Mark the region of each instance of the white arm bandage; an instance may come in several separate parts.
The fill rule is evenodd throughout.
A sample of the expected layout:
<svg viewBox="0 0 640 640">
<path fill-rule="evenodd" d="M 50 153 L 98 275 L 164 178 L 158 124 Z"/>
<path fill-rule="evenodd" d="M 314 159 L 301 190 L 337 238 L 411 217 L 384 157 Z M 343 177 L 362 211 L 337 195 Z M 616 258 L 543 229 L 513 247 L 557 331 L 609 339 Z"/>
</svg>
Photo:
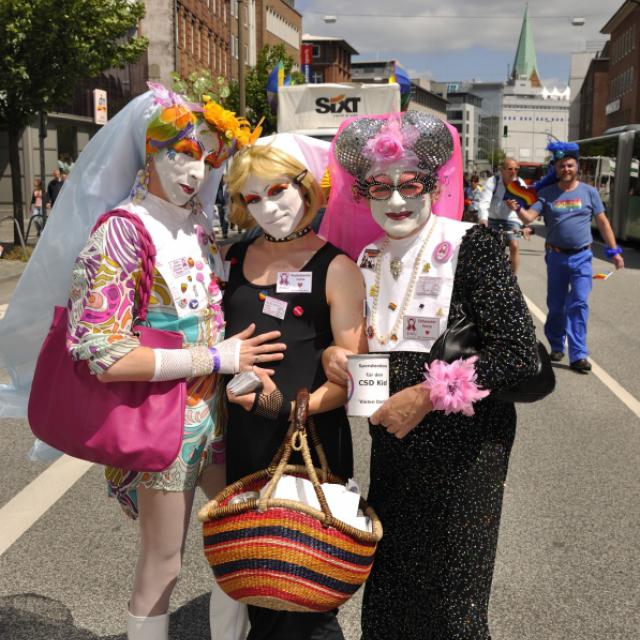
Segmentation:
<svg viewBox="0 0 640 640">
<path fill-rule="evenodd" d="M 240 352 L 242 340 L 235 338 L 230 338 L 214 346 L 218 351 L 220 358 L 220 364 L 219 373 L 226 374 L 234 374 L 240 372 Z"/>
<path fill-rule="evenodd" d="M 182 349 L 153 349 L 155 360 L 154 374 L 151 381 L 164 381 L 189 378 L 206 375 L 212 372 L 213 366 L 212 357 L 207 347 L 197 347 Z"/>
</svg>

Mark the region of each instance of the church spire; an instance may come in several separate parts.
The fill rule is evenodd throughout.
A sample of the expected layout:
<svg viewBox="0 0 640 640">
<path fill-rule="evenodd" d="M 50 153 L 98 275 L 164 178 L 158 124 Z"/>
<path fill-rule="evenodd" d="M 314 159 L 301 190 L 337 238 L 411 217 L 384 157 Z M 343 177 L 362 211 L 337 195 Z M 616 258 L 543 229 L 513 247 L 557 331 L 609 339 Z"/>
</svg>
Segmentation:
<svg viewBox="0 0 640 640">
<path fill-rule="evenodd" d="M 528 5 L 526 5 L 517 49 L 514 61 L 512 75 L 513 80 L 521 79 L 530 80 L 533 87 L 541 87 L 541 82 L 537 70 L 536 55 L 532 31 L 528 15 Z"/>
</svg>

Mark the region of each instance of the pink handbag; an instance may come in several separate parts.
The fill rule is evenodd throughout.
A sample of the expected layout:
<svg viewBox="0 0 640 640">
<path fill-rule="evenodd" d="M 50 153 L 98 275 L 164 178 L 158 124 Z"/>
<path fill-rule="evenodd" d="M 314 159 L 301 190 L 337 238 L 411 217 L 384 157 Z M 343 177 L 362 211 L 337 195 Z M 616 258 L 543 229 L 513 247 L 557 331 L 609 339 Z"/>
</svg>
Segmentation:
<svg viewBox="0 0 640 640">
<path fill-rule="evenodd" d="M 164 382 L 124 382 L 102 383 L 90 372 L 87 361 L 74 361 L 66 349 L 68 318 L 67 308 L 55 307 L 53 320 L 38 357 L 28 407 L 28 419 L 33 433 L 44 442 L 73 457 L 133 471 L 160 471 L 167 468 L 177 458 L 182 441 L 186 400 L 186 383 L 184 379 Z M 117 209 L 100 216 L 93 231 L 111 216 L 124 217 L 134 224 L 141 242 L 142 271 L 137 292 L 138 298 L 137 322 L 145 322 L 155 263 L 155 246 L 142 222 L 130 212 Z M 183 336 L 176 332 L 158 330 L 138 324 L 134 327 L 142 346 L 173 349 L 182 348 Z"/>
</svg>

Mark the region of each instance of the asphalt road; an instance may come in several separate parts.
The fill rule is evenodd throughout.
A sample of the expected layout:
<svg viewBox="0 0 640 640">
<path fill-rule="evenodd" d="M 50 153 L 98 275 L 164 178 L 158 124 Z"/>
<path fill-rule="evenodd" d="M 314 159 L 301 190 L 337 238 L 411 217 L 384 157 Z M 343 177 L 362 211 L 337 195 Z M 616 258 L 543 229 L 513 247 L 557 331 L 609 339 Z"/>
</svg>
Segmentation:
<svg viewBox="0 0 640 640">
<path fill-rule="evenodd" d="M 542 403 L 519 406 L 518 431 L 507 482 L 491 610 L 492 640 L 632 640 L 640 637 L 640 371 L 640 331 L 640 253 L 626 251 L 627 269 L 604 281 L 595 281 L 592 297 L 589 342 L 597 373 L 582 375 L 568 369 L 566 361 L 556 366 L 558 390 Z M 0 640 L 124 640 L 125 616 L 136 552 L 136 528 L 105 495 L 101 469 L 94 466 L 0 556 Z M 171 640 L 208 639 L 208 592 L 212 578 L 202 554 L 199 526 L 192 522 L 183 573 L 172 599 Z M 25 421 L 0 420 L 0 510 L 47 467 L 24 460 L 32 439 Z M 542 237 L 538 235 L 523 245 L 520 283 L 528 299 L 544 313 L 546 288 Z M 369 440 L 363 421 L 353 423 L 358 481 L 366 487 Z M 359 595 L 340 612 L 347 640 L 359 639 Z M 595 271 L 610 270 L 610 264 L 596 259 Z M 0 306 L 11 292 L 0 286 Z M 28 509 L 38 510 L 40 504 L 36 495 Z M 542 337 L 540 320 L 535 322 Z"/>
</svg>

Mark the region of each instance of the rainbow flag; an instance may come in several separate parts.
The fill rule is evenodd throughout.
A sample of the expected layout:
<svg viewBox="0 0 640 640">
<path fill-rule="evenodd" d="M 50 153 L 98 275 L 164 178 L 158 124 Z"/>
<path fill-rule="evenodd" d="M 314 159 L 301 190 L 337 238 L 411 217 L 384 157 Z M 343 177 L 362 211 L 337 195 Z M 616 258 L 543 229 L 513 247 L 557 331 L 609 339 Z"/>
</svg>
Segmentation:
<svg viewBox="0 0 640 640">
<path fill-rule="evenodd" d="M 273 69 L 268 76 L 266 90 L 269 103 L 273 109 L 277 109 L 277 98 L 278 88 L 282 86 L 287 86 L 291 84 L 291 79 L 289 75 L 285 77 L 284 64 L 281 60 Z"/>
<path fill-rule="evenodd" d="M 535 188 L 520 185 L 517 181 L 507 184 L 503 200 L 516 200 L 520 205 L 522 207 L 526 209 L 530 208 L 537 200 L 537 193 Z"/>
<path fill-rule="evenodd" d="M 401 64 L 396 61 L 392 61 L 392 68 L 388 83 L 396 83 L 400 85 L 401 103 L 401 110 L 404 111 L 408 109 L 409 104 L 411 97 L 411 81 L 407 72 Z"/>
</svg>

